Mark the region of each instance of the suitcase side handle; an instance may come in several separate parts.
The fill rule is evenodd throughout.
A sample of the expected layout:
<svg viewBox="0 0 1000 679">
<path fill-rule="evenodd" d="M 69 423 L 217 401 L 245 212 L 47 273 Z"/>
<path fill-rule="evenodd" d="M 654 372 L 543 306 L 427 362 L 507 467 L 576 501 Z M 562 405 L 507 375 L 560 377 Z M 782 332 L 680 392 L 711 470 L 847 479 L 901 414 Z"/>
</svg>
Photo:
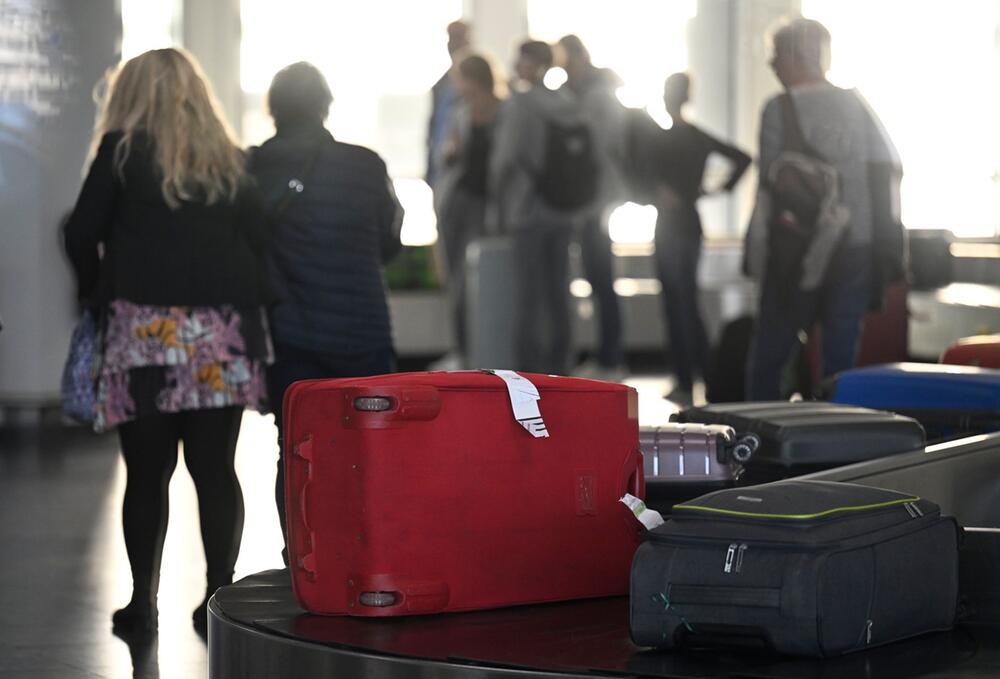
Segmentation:
<svg viewBox="0 0 1000 679">
<path fill-rule="evenodd" d="M 295 565 L 305 571 L 308 579 L 315 580 L 316 568 L 314 549 L 315 533 L 309 524 L 308 511 L 308 497 L 313 475 L 312 461 L 313 457 L 313 446 L 312 437 L 307 436 L 303 441 L 294 446 L 288 460 L 286 472 L 286 497 L 290 499 L 296 495 L 291 491 L 295 484 L 301 483 L 298 492 L 298 502 L 294 503 L 294 510 L 290 501 L 286 505 L 288 522 L 289 540 L 302 541 L 301 549 L 295 549 L 301 556 L 297 559 Z M 299 526 L 294 526 L 296 520 Z M 296 530 L 300 526 L 302 530 Z"/>
<path fill-rule="evenodd" d="M 645 495 L 645 484 L 644 461 L 643 455 L 639 447 L 634 448 L 626 459 L 623 466 L 622 481 L 619 497 L 625 494 L 629 494 L 640 499 L 644 499 Z"/>
</svg>

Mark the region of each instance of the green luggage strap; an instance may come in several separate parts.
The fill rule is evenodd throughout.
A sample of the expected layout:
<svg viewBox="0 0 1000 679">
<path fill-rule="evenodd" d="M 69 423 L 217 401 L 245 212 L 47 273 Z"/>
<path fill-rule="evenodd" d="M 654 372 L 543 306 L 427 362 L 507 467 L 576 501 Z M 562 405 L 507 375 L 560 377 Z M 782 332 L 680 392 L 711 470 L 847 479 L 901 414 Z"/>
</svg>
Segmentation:
<svg viewBox="0 0 1000 679">
<path fill-rule="evenodd" d="M 852 506 L 838 507 L 811 514 L 776 514 L 740 511 L 720 508 L 686 504 L 676 505 L 673 509 L 693 510 L 738 517 L 759 518 L 769 518 L 793 520 L 808 520 L 822 517 L 837 513 L 862 511 L 886 508 L 918 501 L 920 497 L 910 497 L 880 503 Z"/>
</svg>

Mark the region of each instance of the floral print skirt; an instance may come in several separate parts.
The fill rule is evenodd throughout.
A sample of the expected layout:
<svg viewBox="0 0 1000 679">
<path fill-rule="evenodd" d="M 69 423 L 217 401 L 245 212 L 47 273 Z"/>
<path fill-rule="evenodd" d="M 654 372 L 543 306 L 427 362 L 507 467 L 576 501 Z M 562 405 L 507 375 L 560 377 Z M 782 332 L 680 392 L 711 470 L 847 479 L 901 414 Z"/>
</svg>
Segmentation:
<svg viewBox="0 0 1000 679">
<path fill-rule="evenodd" d="M 210 307 L 150 306 L 116 299 L 107 306 L 104 322 L 103 356 L 97 382 L 97 413 L 94 429 L 102 431 L 145 415 L 239 405 L 266 410 L 265 366 L 274 360 L 264 309 L 238 310 L 231 306 Z"/>
</svg>

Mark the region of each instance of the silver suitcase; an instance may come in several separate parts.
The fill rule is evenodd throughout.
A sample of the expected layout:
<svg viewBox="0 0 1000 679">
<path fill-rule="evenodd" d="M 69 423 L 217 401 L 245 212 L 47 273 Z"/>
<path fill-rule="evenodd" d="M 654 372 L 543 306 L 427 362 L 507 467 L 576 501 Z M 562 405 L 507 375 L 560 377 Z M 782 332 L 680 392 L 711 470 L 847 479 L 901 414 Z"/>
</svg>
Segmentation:
<svg viewBox="0 0 1000 679">
<path fill-rule="evenodd" d="M 640 429 L 640 445 L 644 458 L 645 479 L 680 484 L 718 484 L 722 487 L 734 483 L 742 473 L 745 464 L 750 459 L 760 442 L 755 435 L 738 436 L 733 428 L 725 425 L 714 425 L 669 423 L 658 427 L 644 427 Z"/>
</svg>

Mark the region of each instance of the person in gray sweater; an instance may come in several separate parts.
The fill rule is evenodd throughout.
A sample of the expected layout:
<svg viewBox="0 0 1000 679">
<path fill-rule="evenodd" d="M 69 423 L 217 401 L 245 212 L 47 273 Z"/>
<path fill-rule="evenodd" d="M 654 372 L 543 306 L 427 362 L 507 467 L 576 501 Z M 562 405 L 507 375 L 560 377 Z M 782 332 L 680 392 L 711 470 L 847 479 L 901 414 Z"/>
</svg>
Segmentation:
<svg viewBox="0 0 1000 679">
<path fill-rule="evenodd" d="M 571 319 L 569 299 L 569 246 L 574 227 L 594 209 L 593 193 L 596 188 L 596 171 L 589 137 L 578 107 L 568 97 L 545 87 L 543 79 L 553 62 L 552 50 L 545 42 L 527 41 L 521 45 L 515 69 L 517 74 L 516 93 L 503 106 L 499 115 L 490 164 L 490 180 L 499 228 L 511 236 L 515 262 L 514 285 L 516 308 L 514 350 L 516 369 L 539 373 L 566 374 L 571 367 Z M 552 162 L 552 142 L 559 142 L 553 135 L 567 135 L 581 131 L 584 135 L 577 141 L 582 150 L 580 158 L 567 172 L 565 164 Z M 579 204 L 576 199 L 581 193 L 590 195 L 589 203 Z M 553 173 L 557 164 L 562 172 Z"/>
<path fill-rule="evenodd" d="M 780 375 L 798 341 L 797 334 L 818 324 L 822 332 L 822 373 L 824 377 L 853 366 L 863 317 L 868 308 L 880 304 L 882 286 L 902 276 L 903 235 L 898 206 L 898 181 L 902 171 L 896 150 L 876 115 L 857 91 L 836 87 L 825 79 L 829 64 L 830 34 L 820 22 L 796 17 L 774 32 L 771 66 L 788 94 L 772 97 L 763 110 L 760 131 L 759 175 L 761 180 L 756 213 L 747 235 L 746 269 L 760 284 L 759 310 L 747 367 L 747 397 L 752 400 L 779 399 Z M 787 262 L 790 250 L 774 234 L 776 213 L 771 168 L 788 150 L 794 121 L 785 120 L 788 113 L 795 114 L 804 144 L 836 175 L 836 213 L 842 217 L 841 232 L 823 259 L 823 270 L 806 271 L 807 261 Z M 812 277 L 814 284 L 799 284 Z"/>
</svg>

